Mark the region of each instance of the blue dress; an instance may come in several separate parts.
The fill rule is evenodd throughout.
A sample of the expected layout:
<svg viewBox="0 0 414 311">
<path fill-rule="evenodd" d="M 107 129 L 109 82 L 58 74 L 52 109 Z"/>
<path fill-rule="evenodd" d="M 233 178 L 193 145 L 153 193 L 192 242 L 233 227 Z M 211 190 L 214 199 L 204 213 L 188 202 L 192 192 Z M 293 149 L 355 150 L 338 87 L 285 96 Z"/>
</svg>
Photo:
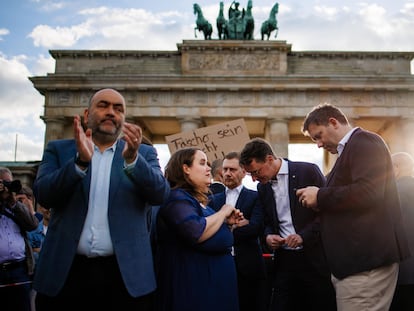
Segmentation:
<svg viewBox="0 0 414 311">
<path fill-rule="evenodd" d="M 156 268 L 158 280 L 157 301 L 157 310 L 168 311 L 238 311 L 237 280 L 235 265 L 231 252 L 231 247 L 233 243 L 233 235 L 225 224 L 212 236 L 202 243 L 196 243 L 206 227 L 206 217 L 216 212 L 209 207 L 203 208 L 195 198 L 182 189 L 171 190 L 169 198 L 159 209 L 157 220 L 157 251 Z"/>
</svg>

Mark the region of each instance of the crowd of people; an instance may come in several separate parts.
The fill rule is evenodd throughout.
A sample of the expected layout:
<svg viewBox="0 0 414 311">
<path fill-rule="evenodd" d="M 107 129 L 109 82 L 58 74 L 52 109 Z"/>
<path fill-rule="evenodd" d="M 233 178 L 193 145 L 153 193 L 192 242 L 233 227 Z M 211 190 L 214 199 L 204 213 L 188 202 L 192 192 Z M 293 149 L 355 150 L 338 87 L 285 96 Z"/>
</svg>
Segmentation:
<svg viewBox="0 0 414 311">
<path fill-rule="evenodd" d="M 101 89 L 93 95 L 82 117 L 76 115 L 73 121 L 74 139 L 50 141 L 47 145 L 32 189 L 14 179 L 9 168 L 0 167 L 0 293 L 2 310 L 27 311 L 78 309 L 80 303 L 107 310 L 176 311 L 211 311 L 390 310 L 414 310 L 414 274 L 413 252 L 414 198 L 414 161 L 410 154 L 403 152 L 392 154 L 380 136 L 364 129 L 352 127 L 344 113 L 336 106 L 325 104 L 314 107 L 304 118 L 302 132 L 320 147 L 337 156 L 336 163 L 326 177 L 316 164 L 280 158 L 265 139 L 253 138 L 242 148 L 212 162 L 199 147 L 182 148 L 172 154 L 163 172 L 160 166 L 156 149 L 146 141 L 139 126 L 126 121 L 127 109 L 124 97 L 115 89 Z M 247 174 L 257 183 L 257 190 L 247 189 L 242 182 Z M 265 255 L 272 257 L 270 270 Z"/>
</svg>

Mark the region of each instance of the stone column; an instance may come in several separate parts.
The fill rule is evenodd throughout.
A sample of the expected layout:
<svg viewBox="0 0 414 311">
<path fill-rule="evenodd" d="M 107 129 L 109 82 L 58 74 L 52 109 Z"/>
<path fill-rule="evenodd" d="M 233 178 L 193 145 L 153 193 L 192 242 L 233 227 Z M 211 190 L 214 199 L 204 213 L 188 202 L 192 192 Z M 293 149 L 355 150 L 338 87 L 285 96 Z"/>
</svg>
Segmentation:
<svg viewBox="0 0 414 311">
<path fill-rule="evenodd" d="M 289 134 L 288 121 L 285 119 L 269 119 L 267 123 L 265 134 L 265 139 L 269 141 L 276 155 L 280 157 L 288 157 Z"/>
<path fill-rule="evenodd" d="M 414 131 L 414 119 L 410 118 L 403 118 L 401 121 L 401 133 L 396 133 L 395 137 L 399 142 L 398 147 L 397 147 L 399 150 L 396 149 L 395 152 L 404 151 L 402 152 L 407 152 L 414 156 L 414 139 L 412 138 Z"/>
<path fill-rule="evenodd" d="M 179 121 L 181 125 L 181 132 L 185 132 L 194 130 L 199 128 L 202 123 L 200 119 L 199 118 L 187 117 L 182 117 L 184 118 L 179 118 Z"/>
<path fill-rule="evenodd" d="M 45 142 L 46 143 L 51 140 L 61 139 L 65 138 L 65 126 L 66 122 L 65 117 L 50 117 L 44 116 L 43 119 L 46 125 Z"/>
</svg>

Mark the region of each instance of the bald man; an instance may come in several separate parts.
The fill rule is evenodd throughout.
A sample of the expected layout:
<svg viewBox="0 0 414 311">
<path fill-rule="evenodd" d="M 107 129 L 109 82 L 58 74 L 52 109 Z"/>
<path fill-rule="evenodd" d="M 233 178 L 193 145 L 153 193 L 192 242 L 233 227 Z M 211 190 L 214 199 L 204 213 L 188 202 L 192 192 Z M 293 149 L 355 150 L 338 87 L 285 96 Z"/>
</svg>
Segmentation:
<svg viewBox="0 0 414 311">
<path fill-rule="evenodd" d="M 103 89 L 93 95 L 83 115 L 85 130 L 79 115 L 73 118 L 74 139 L 50 141 L 45 150 L 34 185 L 35 194 L 40 205 L 48 209 L 52 209 L 48 232 L 42 246 L 34 279 L 34 288 L 37 292 L 36 307 L 37 311 L 52 310 L 71 310 L 82 309 L 84 305 L 91 305 L 95 309 L 152 311 L 152 295 L 156 287 L 150 240 L 150 226 L 148 219 L 149 208 L 153 205 L 160 205 L 169 194 L 170 188 L 161 170 L 155 148 L 142 142 L 142 131 L 139 126 L 126 122 L 126 106 L 124 97 L 117 91 L 112 89 Z"/>
</svg>

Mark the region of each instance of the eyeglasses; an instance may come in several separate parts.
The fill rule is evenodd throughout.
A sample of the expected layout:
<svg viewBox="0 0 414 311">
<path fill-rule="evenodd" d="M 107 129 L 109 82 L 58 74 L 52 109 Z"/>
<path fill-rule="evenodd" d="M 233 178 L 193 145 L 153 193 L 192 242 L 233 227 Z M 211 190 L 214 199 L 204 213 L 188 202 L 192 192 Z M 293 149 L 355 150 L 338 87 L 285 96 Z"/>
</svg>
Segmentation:
<svg viewBox="0 0 414 311">
<path fill-rule="evenodd" d="M 264 162 L 263 164 L 260 168 L 250 172 L 247 172 L 247 175 L 249 175 L 253 177 L 257 177 L 257 176 L 261 175 L 261 171 L 264 165 Z"/>
</svg>

